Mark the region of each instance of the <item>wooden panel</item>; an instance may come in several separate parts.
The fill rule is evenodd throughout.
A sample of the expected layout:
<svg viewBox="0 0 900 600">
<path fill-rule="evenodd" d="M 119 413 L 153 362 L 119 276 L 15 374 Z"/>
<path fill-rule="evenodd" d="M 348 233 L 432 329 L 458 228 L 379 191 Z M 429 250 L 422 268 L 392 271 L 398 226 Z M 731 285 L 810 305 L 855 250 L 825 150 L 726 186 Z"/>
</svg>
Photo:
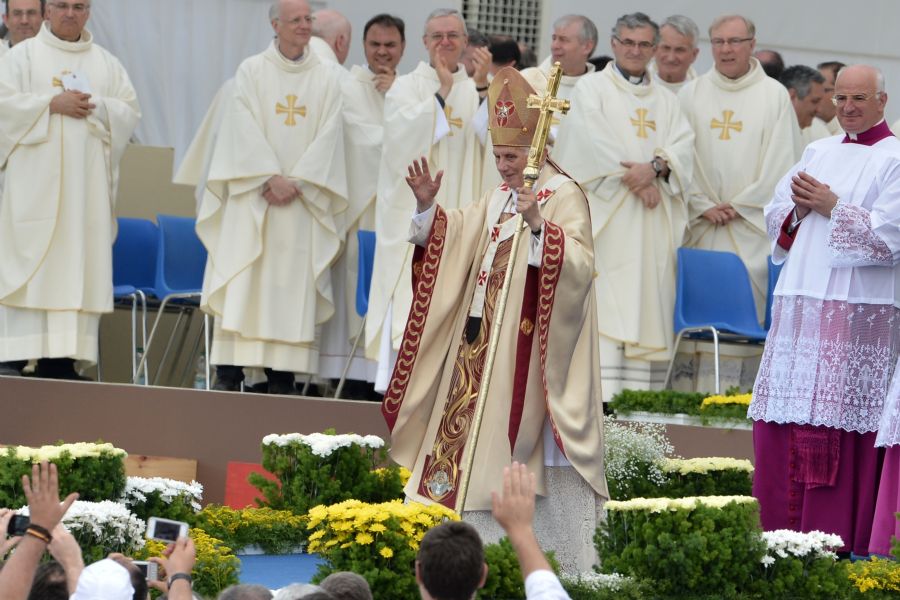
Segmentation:
<svg viewBox="0 0 900 600">
<path fill-rule="evenodd" d="M 197 460 L 180 458 L 129 454 L 125 460 L 125 470 L 127 476 L 135 476 L 148 478 L 157 477 L 163 477 L 189 483 L 197 479 Z"/>
</svg>

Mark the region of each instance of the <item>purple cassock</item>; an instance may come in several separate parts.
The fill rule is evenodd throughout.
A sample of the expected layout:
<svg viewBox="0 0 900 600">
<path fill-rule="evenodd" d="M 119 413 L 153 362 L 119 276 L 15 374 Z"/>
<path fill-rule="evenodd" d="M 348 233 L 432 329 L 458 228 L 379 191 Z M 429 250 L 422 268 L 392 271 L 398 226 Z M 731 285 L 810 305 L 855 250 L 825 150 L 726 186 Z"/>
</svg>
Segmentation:
<svg viewBox="0 0 900 600">
<path fill-rule="evenodd" d="M 773 200 L 765 209 L 768 232 L 773 241 L 773 262 L 784 262 L 773 302 L 772 321 L 748 413 L 754 421 L 754 448 L 756 463 L 753 492 L 760 502 L 763 529 L 819 530 L 840 535 L 846 545 L 841 550 L 865 555 L 868 550 L 884 453 L 875 443 L 894 369 L 900 352 L 900 162 L 900 143 L 883 121 L 862 134 L 822 139 L 807 146 L 799 163 L 778 183 Z M 813 211 L 798 223 L 791 198 L 791 180 L 803 170 L 837 194 L 838 201 L 829 219 Z"/>
</svg>

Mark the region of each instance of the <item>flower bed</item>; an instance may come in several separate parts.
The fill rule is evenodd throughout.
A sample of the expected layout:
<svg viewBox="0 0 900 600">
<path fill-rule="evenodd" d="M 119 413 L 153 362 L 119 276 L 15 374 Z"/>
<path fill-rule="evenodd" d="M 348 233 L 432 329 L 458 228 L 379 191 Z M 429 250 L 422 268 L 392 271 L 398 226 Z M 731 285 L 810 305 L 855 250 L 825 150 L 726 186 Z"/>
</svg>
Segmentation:
<svg viewBox="0 0 900 600">
<path fill-rule="evenodd" d="M 45 460 L 58 466 L 60 494 L 66 495 L 72 492 L 79 492 L 81 501 L 113 500 L 120 497 L 125 488 L 124 460 L 126 452 L 107 443 L 75 443 L 43 446 L 39 448 L 12 446 L 0 453 L 0 506 L 15 507 L 27 504 L 21 484 L 21 476 L 31 474 L 33 464 Z"/>
<path fill-rule="evenodd" d="M 209 535 L 201 529 L 191 528 L 189 534 L 195 545 L 196 551 L 196 562 L 191 574 L 193 578 L 193 589 L 196 594 L 202 597 L 214 598 L 224 589 L 239 582 L 240 561 L 229 547 L 219 540 Z M 141 551 L 135 555 L 135 559 L 144 560 L 148 558 L 161 556 L 166 547 L 164 543 L 153 540 L 149 540 Z"/>
<path fill-rule="evenodd" d="M 306 517 L 297 515 L 289 511 L 282 511 L 266 508 L 247 508 L 236 510 L 226 506 L 208 505 L 196 516 L 195 523 L 197 527 L 205 531 L 239 553 L 243 553 L 248 547 L 257 546 L 266 554 L 286 554 L 303 546 L 306 538 L 305 530 L 307 521 Z"/>
<path fill-rule="evenodd" d="M 661 467 L 667 456 L 673 452 L 673 448 L 666 437 L 664 426 L 645 423 L 620 422 L 613 419 L 605 419 L 604 424 L 605 468 L 611 498 L 622 500 L 645 496 L 659 496 L 658 490 L 666 483 L 667 479 Z"/>
<path fill-rule="evenodd" d="M 263 493 L 263 506 L 275 509 L 291 511 L 301 516 L 313 507 L 322 504 L 328 505 L 351 499 L 367 502 L 382 502 L 403 497 L 400 472 L 396 466 L 384 467 L 376 474 L 375 469 L 387 462 L 384 441 L 376 436 L 361 436 L 353 434 L 336 435 L 332 433 L 317 433 L 309 435 L 296 434 L 268 435 L 262 441 L 263 467 L 279 480 L 273 482 L 256 473 L 250 475 L 250 482 Z"/>
<path fill-rule="evenodd" d="M 609 406 L 618 415 L 622 417 L 629 415 L 636 417 L 648 414 L 656 415 L 658 419 L 667 419 L 661 422 L 689 425 L 707 425 L 731 428 L 749 426 L 750 422 L 747 418 L 747 409 L 751 400 L 751 394 L 741 394 L 736 390 L 730 390 L 724 395 L 710 395 L 699 393 L 680 392 L 672 390 L 623 390 L 610 401 Z"/>
<path fill-rule="evenodd" d="M 175 480 L 158 477 L 151 478 L 133 477 L 127 477 L 126 486 L 122 496 L 119 501 L 129 508 L 137 517 L 145 521 L 153 516 L 181 521 L 192 522 L 196 513 L 201 510 L 203 486 L 194 480 L 190 484 Z"/>
<path fill-rule="evenodd" d="M 106 557 L 111 551 L 129 555 L 141 549 L 144 544 L 143 535 L 147 524 L 135 516 L 122 504 L 111 501 L 91 502 L 79 500 L 73 503 L 65 515 L 62 522 L 78 543 L 81 548 L 85 564 L 89 564 Z M 26 506 L 17 511 L 21 514 L 29 515 L 28 507 Z"/>
<path fill-rule="evenodd" d="M 376 599 L 417 600 L 419 596 L 413 570 L 414 560 L 421 540 L 429 529 L 446 520 L 460 520 L 456 513 L 438 504 L 427 506 L 414 502 L 405 504 L 398 500 L 381 503 L 367 503 L 356 500 L 348 500 L 328 506 L 320 505 L 311 509 L 308 514 L 309 545 L 308 552 L 321 554 L 325 561 L 319 568 L 313 580 L 317 583 L 333 571 L 354 571 L 366 578 Z"/>
<path fill-rule="evenodd" d="M 754 498 L 743 496 L 636 499 L 622 502 L 612 501 L 606 503 L 608 515 L 595 537 L 599 555 L 603 557 L 602 570 L 608 573 L 615 572 L 638 579 L 652 580 L 658 592 L 664 595 L 677 593 L 690 595 L 717 594 L 724 598 L 733 597 L 741 590 L 748 589 L 765 551 L 765 544 L 760 534 L 758 504 Z"/>
<path fill-rule="evenodd" d="M 766 545 L 766 554 L 761 560 L 764 570 L 764 576 L 760 578 L 760 594 L 768 597 L 818 599 L 847 598 L 850 594 L 850 587 L 845 568 L 846 563 L 838 563 L 834 550 L 845 545 L 839 536 L 816 531 L 805 533 L 788 530 L 777 530 L 761 534 Z"/>
<path fill-rule="evenodd" d="M 679 459 L 666 459 L 660 468 L 666 477 L 666 481 L 661 487 L 659 495 L 673 498 L 689 496 L 750 496 L 752 487 L 753 465 L 747 460 L 724 457 L 711 457 L 707 458 Z"/>
</svg>

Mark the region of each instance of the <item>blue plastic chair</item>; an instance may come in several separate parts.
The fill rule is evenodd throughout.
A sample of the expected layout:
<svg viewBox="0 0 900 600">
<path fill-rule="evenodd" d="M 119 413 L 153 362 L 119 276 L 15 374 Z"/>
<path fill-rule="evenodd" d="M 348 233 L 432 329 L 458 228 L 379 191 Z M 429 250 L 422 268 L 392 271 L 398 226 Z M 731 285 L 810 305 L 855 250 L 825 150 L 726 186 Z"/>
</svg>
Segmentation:
<svg viewBox="0 0 900 600">
<path fill-rule="evenodd" d="M 778 264 L 773 263 L 771 255 L 767 259 L 768 269 L 768 274 L 767 297 L 766 302 L 764 327 L 767 332 L 770 328 L 771 324 L 771 311 L 774 298 L 774 291 L 781 271 L 784 263 Z"/>
<path fill-rule="evenodd" d="M 760 344 L 765 342 L 766 333 L 757 320 L 757 313 L 748 272 L 742 260 L 733 253 L 684 248 L 679 248 L 674 325 L 676 339 L 663 388 L 668 388 L 677 351 L 682 339 L 712 341 L 714 347 L 716 394 L 720 393 L 719 368 L 719 343 L 744 344 Z"/>
<path fill-rule="evenodd" d="M 117 221 L 118 225 L 118 233 L 112 249 L 113 279 L 113 292 L 114 300 L 117 305 L 126 305 L 130 303 L 132 314 L 132 381 L 138 381 L 138 363 L 147 339 L 147 298 L 155 298 L 156 266 L 158 247 L 158 229 L 155 223 L 146 219 L 119 217 Z M 141 346 L 137 341 L 137 310 L 139 304 L 141 309 Z M 146 362 L 144 367 L 145 383 L 149 383 L 146 373 Z"/>
<path fill-rule="evenodd" d="M 358 271 L 355 302 L 355 309 L 358 315 L 363 318 L 359 331 L 355 338 L 353 346 L 344 368 L 333 398 L 339 398 L 350 366 L 365 328 L 374 262 L 376 236 L 374 231 L 364 230 L 357 230 L 358 248 Z"/>
<path fill-rule="evenodd" d="M 155 289 L 161 302 L 145 348 L 145 353 L 139 369 L 143 364 L 153 342 L 160 320 L 167 306 L 172 305 L 178 309 L 178 317 L 166 347 L 157 372 L 157 379 L 167 358 L 185 313 L 190 317 L 199 306 L 207 255 L 206 251 L 195 231 L 195 219 L 168 215 L 157 215 L 159 241 L 156 263 Z M 209 355 L 210 337 L 209 316 L 204 313 L 203 335 L 207 358 Z M 210 367 L 207 359 L 205 378 L 206 389 L 210 388 Z M 199 341 L 199 337 L 191 357 L 195 356 Z"/>
</svg>

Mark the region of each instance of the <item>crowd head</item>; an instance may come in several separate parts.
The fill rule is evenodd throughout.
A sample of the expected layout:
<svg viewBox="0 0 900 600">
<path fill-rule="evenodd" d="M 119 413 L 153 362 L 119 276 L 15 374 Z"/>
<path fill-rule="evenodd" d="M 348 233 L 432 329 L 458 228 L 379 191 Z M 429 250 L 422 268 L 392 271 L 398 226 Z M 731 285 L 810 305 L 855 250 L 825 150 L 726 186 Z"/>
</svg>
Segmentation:
<svg viewBox="0 0 900 600">
<path fill-rule="evenodd" d="M 737 79 L 748 73 L 751 67 L 751 58 L 755 48 L 755 25 L 748 18 L 738 15 L 725 15 L 715 19 L 709 29 L 710 40 L 715 67 L 718 72 L 729 79 Z"/>
<path fill-rule="evenodd" d="M 7 0 L 5 12 L 3 16 L 3 22 L 9 32 L 9 39 L 12 46 L 24 40 L 37 35 L 43 21 L 45 6 L 45 0 Z"/>
<path fill-rule="evenodd" d="M 582 15 L 567 15 L 560 18 L 554 23 L 551 41 L 551 57 L 553 62 L 560 62 L 564 75 L 581 75 L 585 73 L 587 59 L 594 53 L 598 40 L 597 28 L 591 20 Z"/>
<path fill-rule="evenodd" d="M 699 54 L 697 43 L 699 36 L 699 29 L 694 21 L 684 15 L 674 15 L 667 18 L 662 24 L 659 31 L 659 42 L 654 56 L 659 77 L 668 82 L 680 82 L 684 81 L 690 68 Z"/>
</svg>

